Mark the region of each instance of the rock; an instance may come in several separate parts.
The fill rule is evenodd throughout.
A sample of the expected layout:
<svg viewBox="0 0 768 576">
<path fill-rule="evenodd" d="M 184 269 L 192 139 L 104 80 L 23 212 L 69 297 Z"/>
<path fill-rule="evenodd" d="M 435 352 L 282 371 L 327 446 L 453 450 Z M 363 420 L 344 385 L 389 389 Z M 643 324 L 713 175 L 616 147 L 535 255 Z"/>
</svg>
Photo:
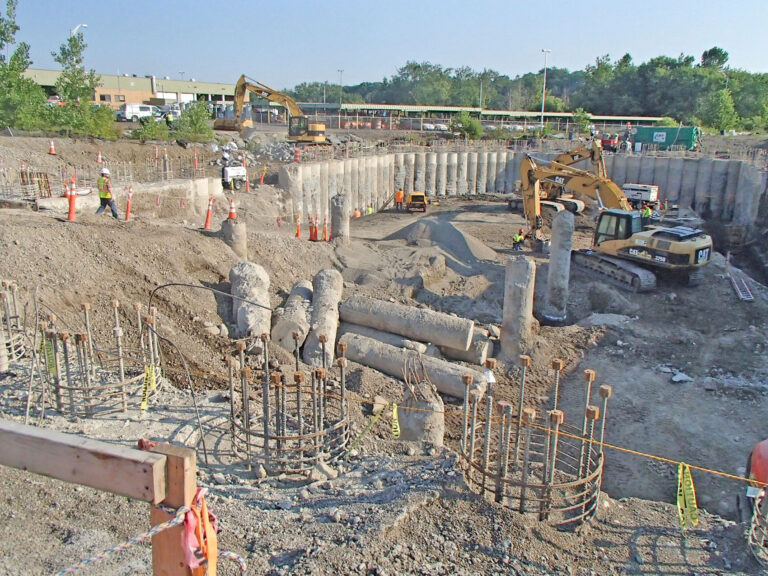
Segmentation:
<svg viewBox="0 0 768 576">
<path fill-rule="evenodd" d="M 263 465 L 259 464 L 257 472 L 257 477 L 260 479 L 265 479 L 267 476 L 267 472 Z"/>
<path fill-rule="evenodd" d="M 644 561 L 643 557 L 638 554 L 635 554 L 634 557 L 635 562 L 640 565 L 644 565 Z"/>
<path fill-rule="evenodd" d="M 285 510 L 289 510 L 293 507 L 293 503 L 290 499 L 286 499 L 279 501 L 277 504 L 278 509 Z"/>
<path fill-rule="evenodd" d="M 682 372 L 677 372 L 672 376 L 671 381 L 675 383 L 692 382 L 693 378 Z"/>
<path fill-rule="evenodd" d="M 388 406 L 389 402 L 386 398 L 378 395 L 374 397 L 373 414 L 377 414 L 383 410 Z"/>
<path fill-rule="evenodd" d="M 225 475 L 221 473 L 214 473 L 212 477 L 213 481 L 217 484 L 221 485 L 226 484 L 228 483 Z"/>
<path fill-rule="evenodd" d="M 329 518 L 335 523 L 339 523 L 343 520 L 343 516 L 341 512 L 337 509 L 334 509 L 329 512 Z"/>
<path fill-rule="evenodd" d="M 489 335 L 493 338 L 497 338 L 497 339 L 501 337 L 501 332 L 500 327 L 494 324 L 492 324 L 488 326 Z"/>
<path fill-rule="evenodd" d="M 223 323 L 219 325 L 219 335 L 223 337 L 228 338 L 229 336 L 229 331 L 227 325 Z"/>
<path fill-rule="evenodd" d="M 673 372 L 673 371 L 670 367 L 666 366 L 660 366 L 659 369 L 660 372 L 669 374 Z"/>
</svg>

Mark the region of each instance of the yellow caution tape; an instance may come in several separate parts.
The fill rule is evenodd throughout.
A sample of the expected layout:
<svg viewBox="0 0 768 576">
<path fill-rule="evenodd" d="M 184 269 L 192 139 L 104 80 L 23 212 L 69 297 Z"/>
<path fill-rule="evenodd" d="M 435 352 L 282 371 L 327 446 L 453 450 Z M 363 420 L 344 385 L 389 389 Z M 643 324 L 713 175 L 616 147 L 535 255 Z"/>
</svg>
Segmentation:
<svg viewBox="0 0 768 576">
<path fill-rule="evenodd" d="M 396 403 L 393 403 L 392 420 L 392 433 L 396 439 L 400 437 L 400 428 L 398 414 L 398 408 Z"/>
<path fill-rule="evenodd" d="M 698 525 L 698 512 L 693 481 L 690 468 L 687 464 L 680 462 L 678 468 L 677 507 L 681 528 L 694 527 Z"/>
<path fill-rule="evenodd" d="M 148 363 L 145 368 L 143 383 L 142 399 L 140 409 L 141 411 L 146 410 L 148 403 L 148 398 L 150 387 L 154 390 L 155 374 L 154 369 L 154 365 Z"/>
</svg>

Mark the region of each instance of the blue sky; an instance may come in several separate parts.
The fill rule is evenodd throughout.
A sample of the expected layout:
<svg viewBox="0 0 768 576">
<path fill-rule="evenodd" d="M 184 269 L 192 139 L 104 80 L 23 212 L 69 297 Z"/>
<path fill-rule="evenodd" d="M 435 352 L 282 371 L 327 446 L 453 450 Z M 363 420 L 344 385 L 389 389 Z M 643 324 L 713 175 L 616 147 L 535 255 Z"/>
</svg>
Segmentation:
<svg viewBox="0 0 768 576">
<path fill-rule="evenodd" d="M 698 59 L 703 51 L 717 45 L 730 53 L 729 66 L 755 72 L 768 72 L 768 41 L 764 30 L 768 19 L 768 0 L 597 0 L 583 1 L 455 0 L 305 1 L 185 0 L 18 0 L 17 22 L 21 28 L 16 40 L 30 42 L 34 68 L 57 68 L 49 52 L 56 50 L 76 24 L 86 24 L 86 66 L 100 73 L 150 75 L 233 83 L 242 73 L 280 89 L 311 81 L 338 83 L 340 68 L 345 86 L 389 77 L 409 60 L 427 61 L 447 67 L 468 66 L 478 71 L 488 68 L 512 77 L 543 68 L 543 48 L 549 49 L 548 66 L 580 70 L 606 53 L 616 60 L 628 51 L 637 64 L 654 56 L 688 54 Z"/>
</svg>

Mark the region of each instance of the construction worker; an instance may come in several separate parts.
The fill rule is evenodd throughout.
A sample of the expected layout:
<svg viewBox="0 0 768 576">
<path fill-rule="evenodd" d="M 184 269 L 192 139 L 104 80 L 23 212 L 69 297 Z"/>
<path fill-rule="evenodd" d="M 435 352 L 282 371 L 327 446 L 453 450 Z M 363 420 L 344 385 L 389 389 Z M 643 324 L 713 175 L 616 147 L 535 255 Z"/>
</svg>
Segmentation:
<svg viewBox="0 0 768 576">
<path fill-rule="evenodd" d="M 402 211 L 403 207 L 404 196 L 404 192 L 401 188 L 396 191 L 395 196 L 395 206 L 397 211 Z"/>
<path fill-rule="evenodd" d="M 519 229 L 518 233 L 513 235 L 513 250 L 517 251 L 521 251 L 523 247 L 525 239 L 524 229 Z"/>
<path fill-rule="evenodd" d="M 110 176 L 110 171 L 106 168 L 101 168 L 101 175 L 97 182 L 100 201 L 100 206 L 96 213 L 97 215 L 103 213 L 106 207 L 109 206 L 111 210 L 112 215 L 115 219 L 119 219 L 112 191 Z"/>
<path fill-rule="evenodd" d="M 360 212 L 359 208 L 356 208 L 353 213 L 353 218 L 360 218 L 361 216 L 361 210 Z"/>
<path fill-rule="evenodd" d="M 643 206 L 641 213 L 641 223 L 643 227 L 649 224 L 652 216 L 652 211 L 649 205 L 646 202 Z"/>
<path fill-rule="evenodd" d="M 372 215 L 374 211 L 371 205 L 368 205 L 365 212 L 366 215 Z"/>
</svg>

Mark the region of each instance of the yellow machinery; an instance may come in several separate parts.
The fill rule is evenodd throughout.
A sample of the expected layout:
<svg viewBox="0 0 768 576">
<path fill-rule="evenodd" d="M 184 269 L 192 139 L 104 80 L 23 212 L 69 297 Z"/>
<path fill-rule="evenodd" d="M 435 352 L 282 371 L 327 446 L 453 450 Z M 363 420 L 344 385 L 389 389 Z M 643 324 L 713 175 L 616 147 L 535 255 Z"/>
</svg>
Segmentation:
<svg viewBox="0 0 768 576">
<path fill-rule="evenodd" d="M 521 189 L 525 215 L 529 228 L 529 235 L 541 243 L 545 242 L 541 212 L 541 183 L 548 182 L 597 200 L 600 210 L 593 239 L 593 249 L 573 251 L 572 262 L 600 274 L 624 287 L 637 291 L 651 290 L 656 285 L 655 275 L 649 270 L 631 263 L 636 262 L 648 267 L 682 274 L 690 285 L 700 282 L 702 268 L 709 262 L 712 252 L 712 240 L 704 231 L 684 226 L 666 227 L 645 222 L 638 211 L 634 211 L 621 189 L 611 180 L 577 168 L 555 165 L 540 167 L 526 154 L 521 163 Z M 561 204 L 552 201 L 552 205 L 558 212 L 564 208 Z"/>
<path fill-rule="evenodd" d="M 249 79 L 243 74 L 236 84 L 234 95 L 234 103 L 235 117 L 231 119 L 215 119 L 213 129 L 239 131 L 254 125 L 250 120 L 243 121 L 241 118 L 246 92 L 252 92 L 268 100 L 279 104 L 287 110 L 289 117 L 289 140 L 299 143 L 322 144 L 326 143 L 325 124 L 309 120 L 295 101 L 290 96 L 275 90 L 260 82 Z"/>
</svg>

